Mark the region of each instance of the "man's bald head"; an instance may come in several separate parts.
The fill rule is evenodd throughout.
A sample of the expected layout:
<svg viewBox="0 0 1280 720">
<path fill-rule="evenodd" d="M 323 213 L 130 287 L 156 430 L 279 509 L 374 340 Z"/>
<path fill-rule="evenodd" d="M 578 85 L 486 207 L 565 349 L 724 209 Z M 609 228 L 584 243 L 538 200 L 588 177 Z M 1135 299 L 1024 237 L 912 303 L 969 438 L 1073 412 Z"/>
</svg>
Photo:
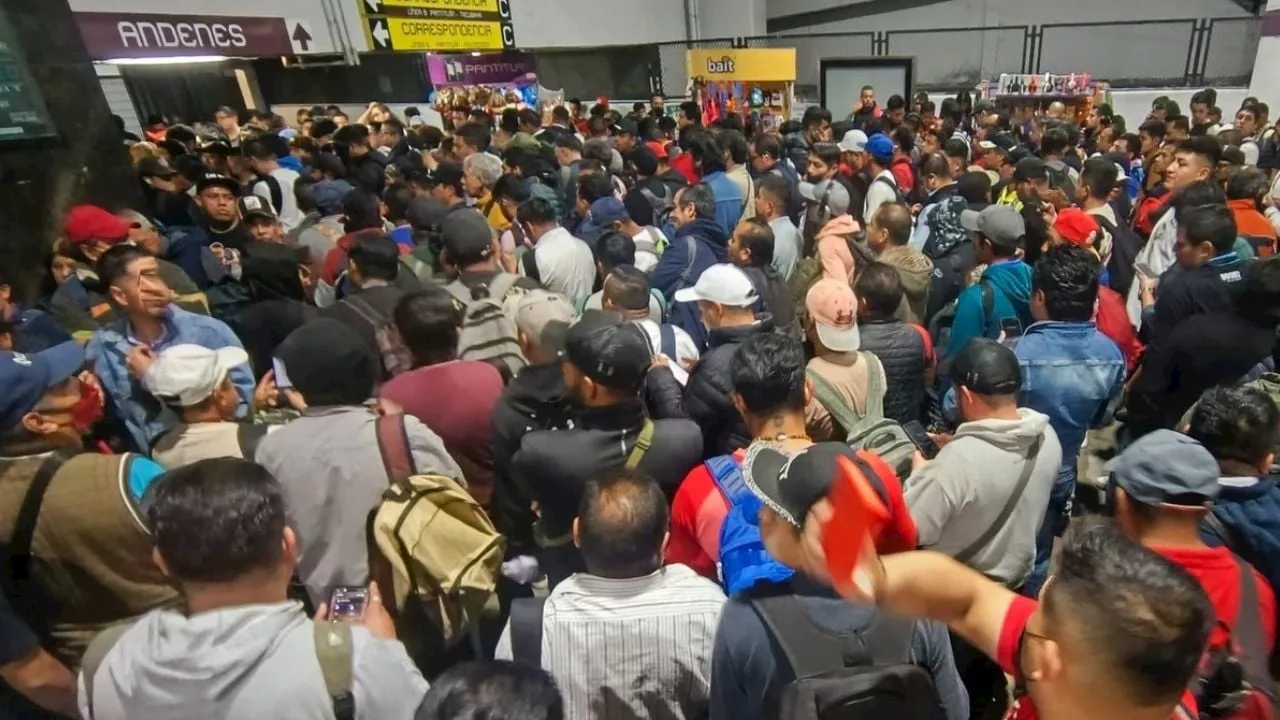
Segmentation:
<svg viewBox="0 0 1280 720">
<path fill-rule="evenodd" d="M 661 566 L 668 528 L 668 510 L 665 495 L 655 481 L 642 473 L 623 469 L 589 482 L 585 486 L 574 528 L 575 541 L 582 554 L 588 572 L 607 578 L 632 578 L 647 575 Z"/>
<path fill-rule="evenodd" d="M 907 244 L 912 234 L 912 223 L 909 211 L 904 207 L 896 203 L 885 203 L 878 208 L 873 217 L 872 222 L 876 227 L 888 231 L 888 242 L 894 246 L 902 246 Z"/>
<path fill-rule="evenodd" d="M 1066 113 L 1066 108 L 1065 104 L 1059 101 L 1054 101 L 1049 105 L 1047 113 L 1049 117 L 1056 118 L 1062 118 Z"/>
</svg>

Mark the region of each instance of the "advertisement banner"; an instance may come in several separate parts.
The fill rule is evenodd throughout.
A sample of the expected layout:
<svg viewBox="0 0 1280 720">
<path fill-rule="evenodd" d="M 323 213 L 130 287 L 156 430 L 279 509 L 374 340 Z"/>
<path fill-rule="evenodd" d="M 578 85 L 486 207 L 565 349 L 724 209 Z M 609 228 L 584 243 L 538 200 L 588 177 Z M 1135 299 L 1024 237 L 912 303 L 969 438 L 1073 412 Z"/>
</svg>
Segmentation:
<svg viewBox="0 0 1280 720">
<path fill-rule="evenodd" d="M 531 54 L 516 52 L 475 55 L 432 55 L 427 57 L 429 78 L 436 87 L 467 85 L 489 85 L 532 84 L 536 77 L 535 59 Z"/>
</svg>

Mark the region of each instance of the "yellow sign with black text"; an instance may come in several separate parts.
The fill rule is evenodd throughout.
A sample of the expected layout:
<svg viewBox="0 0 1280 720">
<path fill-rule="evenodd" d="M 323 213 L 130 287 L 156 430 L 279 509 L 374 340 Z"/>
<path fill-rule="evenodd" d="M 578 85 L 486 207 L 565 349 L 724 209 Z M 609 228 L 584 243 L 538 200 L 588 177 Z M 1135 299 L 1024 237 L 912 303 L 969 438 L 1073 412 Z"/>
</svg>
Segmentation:
<svg viewBox="0 0 1280 720">
<path fill-rule="evenodd" d="M 708 82 L 793 82 L 796 77 L 796 51 L 792 49 L 697 49 L 688 51 L 687 58 L 689 78 L 700 78 Z"/>
<path fill-rule="evenodd" d="M 515 49 L 515 39 L 511 19 L 510 0 L 361 0 L 361 7 L 366 19 L 370 48 L 375 51 L 419 52 L 497 51 Z"/>
</svg>

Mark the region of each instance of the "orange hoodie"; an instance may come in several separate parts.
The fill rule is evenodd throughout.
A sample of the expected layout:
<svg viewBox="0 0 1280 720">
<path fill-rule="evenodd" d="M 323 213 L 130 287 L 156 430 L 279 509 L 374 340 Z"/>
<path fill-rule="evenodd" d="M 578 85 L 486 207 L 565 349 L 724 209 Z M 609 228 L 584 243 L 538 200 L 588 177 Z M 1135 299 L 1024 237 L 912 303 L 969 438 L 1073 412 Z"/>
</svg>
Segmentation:
<svg viewBox="0 0 1280 720">
<path fill-rule="evenodd" d="M 1237 226 L 1237 235 L 1250 243 L 1258 257 L 1269 257 L 1275 253 L 1277 242 L 1277 234 L 1270 222 L 1257 208 L 1256 202 L 1252 199 L 1247 199 L 1228 200 L 1228 206 L 1231 210 Z"/>
<path fill-rule="evenodd" d="M 816 254 L 823 267 L 823 277 L 851 284 L 854 276 L 855 266 L 848 239 L 860 230 L 860 225 L 849 215 L 845 214 L 832 218 L 818 231 L 816 239 Z"/>
</svg>

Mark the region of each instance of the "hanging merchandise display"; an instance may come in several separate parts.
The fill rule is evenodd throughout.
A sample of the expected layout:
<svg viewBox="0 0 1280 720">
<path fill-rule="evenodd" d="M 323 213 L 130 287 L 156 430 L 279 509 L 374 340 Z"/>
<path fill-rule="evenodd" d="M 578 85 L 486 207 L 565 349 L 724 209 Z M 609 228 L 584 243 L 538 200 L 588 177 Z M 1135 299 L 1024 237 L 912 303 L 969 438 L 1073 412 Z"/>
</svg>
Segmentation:
<svg viewBox="0 0 1280 720">
<path fill-rule="evenodd" d="M 519 51 L 479 55 L 464 54 L 450 55 L 429 55 L 426 59 L 426 67 L 429 78 L 436 91 L 432 99 L 437 109 L 446 114 L 450 111 L 483 108 L 496 117 L 507 107 L 538 107 L 538 88 L 534 56 Z"/>
<path fill-rule="evenodd" d="M 704 123 L 710 124 L 729 113 L 751 116 L 761 130 L 775 129 L 789 119 L 796 73 L 796 54 L 794 49 L 699 49 L 687 51 L 687 64 L 690 83 L 688 94 L 702 107 Z"/>
</svg>

